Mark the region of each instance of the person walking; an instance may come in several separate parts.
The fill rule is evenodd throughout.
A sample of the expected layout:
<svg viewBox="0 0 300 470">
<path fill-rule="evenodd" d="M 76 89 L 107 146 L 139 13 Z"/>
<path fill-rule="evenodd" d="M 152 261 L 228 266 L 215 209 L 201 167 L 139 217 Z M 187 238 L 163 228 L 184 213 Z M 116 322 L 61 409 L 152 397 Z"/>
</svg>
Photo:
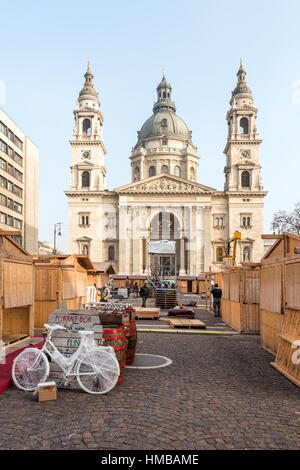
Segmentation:
<svg viewBox="0 0 300 470">
<path fill-rule="evenodd" d="M 215 317 L 219 317 L 221 316 L 220 309 L 221 305 L 222 291 L 219 287 L 218 284 L 215 284 L 213 290 L 212 288 L 211 293 L 213 296 L 213 301 L 214 315 Z"/>
<path fill-rule="evenodd" d="M 133 286 L 134 298 L 137 298 L 138 296 L 138 290 L 139 292 L 138 284 L 136 281 Z"/>
<path fill-rule="evenodd" d="M 144 308 L 146 307 L 146 303 L 147 299 L 149 296 L 149 289 L 146 282 L 145 282 L 143 286 L 141 287 L 140 292 L 140 297 L 141 297 L 143 301 L 142 304 L 142 308 Z"/>
</svg>

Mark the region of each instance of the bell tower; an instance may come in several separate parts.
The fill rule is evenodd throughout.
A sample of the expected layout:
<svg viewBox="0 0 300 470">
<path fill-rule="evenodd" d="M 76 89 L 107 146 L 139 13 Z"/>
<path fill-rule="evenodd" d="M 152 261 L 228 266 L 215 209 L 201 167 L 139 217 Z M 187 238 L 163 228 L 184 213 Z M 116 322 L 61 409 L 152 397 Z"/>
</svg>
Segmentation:
<svg viewBox="0 0 300 470">
<path fill-rule="evenodd" d="M 262 191 L 263 187 L 260 162 L 260 144 L 263 142 L 259 138 L 256 121 L 258 111 L 254 104 L 254 100 L 251 89 L 248 86 L 246 80 L 246 73 L 241 59 L 239 69 L 237 75 L 238 79 L 236 88 L 232 93 L 230 104 L 231 107 L 227 114 L 228 132 L 227 143 L 224 152 L 226 156 L 226 165 L 224 169 L 225 177 L 224 191 Z"/>
<path fill-rule="evenodd" d="M 71 174 L 69 190 L 92 191 L 100 191 L 106 189 L 106 184 L 105 180 L 106 170 L 104 164 L 104 158 L 106 151 L 102 139 L 103 116 L 100 110 L 101 104 L 93 83 L 93 75 L 90 69 L 90 63 L 88 60 L 88 66 L 85 75 L 85 82 L 79 96 L 74 114 L 75 122 L 72 139 L 70 143 L 72 147 L 72 159 Z"/>
</svg>

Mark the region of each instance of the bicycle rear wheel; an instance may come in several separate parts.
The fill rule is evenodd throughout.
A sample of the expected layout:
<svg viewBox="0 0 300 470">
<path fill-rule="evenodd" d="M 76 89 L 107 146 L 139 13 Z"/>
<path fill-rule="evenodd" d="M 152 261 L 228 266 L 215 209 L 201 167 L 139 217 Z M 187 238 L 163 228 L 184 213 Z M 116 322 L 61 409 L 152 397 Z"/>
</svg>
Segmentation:
<svg viewBox="0 0 300 470">
<path fill-rule="evenodd" d="M 49 373 L 49 363 L 46 356 L 43 352 L 36 348 L 28 348 L 23 351 L 14 359 L 12 369 L 12 377 L 15 384 L 19 389 L 26 391 L 31 391 L 35 390 L 40 382 L 45 382 Z"/>
<path fill-rule="evenodd" d="M 104 394 L 113 389 L 117 382 L 120 372 L 119 364 L 114 354 L 106 352 L 105 350 L 100 347 L 96 349 L 86 352 L 79 361 L 76 371 L 77 380 L 82 389 L 91 394 Z"/>
</svg>

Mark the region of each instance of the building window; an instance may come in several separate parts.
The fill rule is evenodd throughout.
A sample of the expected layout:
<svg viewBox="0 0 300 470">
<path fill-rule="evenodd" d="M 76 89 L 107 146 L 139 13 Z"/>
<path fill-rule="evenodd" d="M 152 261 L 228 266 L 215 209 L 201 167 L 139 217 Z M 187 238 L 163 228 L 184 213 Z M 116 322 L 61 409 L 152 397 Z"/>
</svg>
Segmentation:
<svg viewBox="0 0 300 470">
<path fill-rule="evenodd" d="M 167 127 L 167 118 L 166 120 L 165 118 L 161 120 L 161 127 Z"/>
<path fill-rule="evenodd" d="M 240 133 L 243 134 L 248 134 L 249 132 L 249 126 L 248 119 L 244 117 L 240 120 Z"/>
<path fill-rule="evenodd" d="M 5 196 L 1 194 L 0 195 L 0 203 L 1 205 L 6 207 L 7 201 L 7 200 L 6 196 Z"/>
<path fill-rule="evenodd" d="M 154 166 L 150 166 L 149 171 L 149 177 L 155 176 L 156 174 L 156 170 Z"/>
<path fill-rule="evenodd" d="M 0 186 L 6 189 L 7 189 L 7 182 L 6 178 L 5 178 L 0 175 Z"/>
<path fill-rule="evenodd" d="M 1 212 L 0 213 L 0 223 L 6 224 L 6 220 L 7 218 L 6 214 L 5 214 Z"/>
<path fill-rule="evenodd" d="M 136 168 L 135 166 L 134 173 L 134 181 L 138 181 L 140 178 L 140 170 L 138 166 Z"/>
<path fill-rule="evenodd" d="M 80 218 L 80 225 L 83 226 L 88 226 L 89 224 L 89 215 L 81 215 Z"/>
<path fill-rule="evenodd" d="M 161 173 L 163 173 L 168 174 L 169 172 L 169 167 L 166 165 L 162 165 L 161 169 Z"/>
<path fill-rule="evenodd" d="M 12 226 L 13 228 L 14 224 L 14 220 L 12 216 L 8 215 L 7 216 L 7 225 Z"/>
<path fill-rule="evenodd" d="M 116 216 L 114 215 L 110 215 L 112 216 L 108 216 L 108 228 L 110 229 L 114 229 L 116 226 Z"/>
<path fill-rule="evenodd" d="M 90 185 L 90 173 L 88 171 L 84 171 L 82 174 L 82 187 L 89 187 Z"/>
<path fill-rule="evenodd" d="M 5 136 L 6 134 L 6 127 L 1 121 L 0 123 L 0 130 Z"/>
<path fill-rule="evenodd" d="M 83 136 L 86 137 L 91 135 L 91 124 L 90 120 L 86 118 L 85 120 L 84 118 L 83 125 Z"/>
<path fill-rule="evenodd" d="M 18 219 L 14 219 L 14 227 L 20 230 L 22 229 L 22 221 Z"/>
<path fill-rule="evenodd" d="M 241 186 L 244 187 L 250 187 L 250 175 L 249 171 L 243 171 L 241 175 Z"/>
<path fill-rule="evenodd" d="M 174 171 L 174 175 L 178 177 L 181 177 L 181 168 L 179 166 L 175 166 Z"/>
<path fill-rule="evenodd" d="M 162 140 L 162 144 L 163 146 L 167 146 L 168 144 L 168 140 L 165 136 Z"/>
<path fill-rule="evenodd" d="M 190 169 L 190 179 L 193 181 L 195 181 L 196 177 L 195 169 L 192 167 Z"/>
<path fill-rule="evenodd" d="M 115 259 L 115 247 L 113 246 L 109 246 L 108 251 L 108 260 L 110 261 L 114 261 Z"/>
<path fill-rule="evenodd" d="M 251 216 L 247 215 L 242 215 L 241 220 L 241 226 L 244 228 L 250 228 L 252 224 L 251 223 Z"/>
<path fill-rule="evenodd" d="M 217 247 L 216 250 L 216 261 L 218 262 L 222 262 L 223 260 L 223 248 L 221 247 Z"/>
</svg>

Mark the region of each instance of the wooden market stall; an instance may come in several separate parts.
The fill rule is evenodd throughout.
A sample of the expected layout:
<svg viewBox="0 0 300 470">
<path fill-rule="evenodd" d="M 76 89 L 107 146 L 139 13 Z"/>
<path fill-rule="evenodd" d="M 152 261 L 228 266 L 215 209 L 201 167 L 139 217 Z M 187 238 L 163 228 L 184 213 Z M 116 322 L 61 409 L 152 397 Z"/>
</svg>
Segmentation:
<svg viewBox="0 0 300 470">
<path fill-rule="evenodd" d="M 258 334 L 260 331 L 260 273 L 259 264 L 253 263 L 249 263 L 240 267 L 230 268 L 224 271 L 222 277 L 222 291 L 223 291 L 221 307 L 222 318 L 226 323 L 239 332 L 251 334 Z"/>
<path fill-rule="evenodd" d="M 0 339 L 6 345 L 34 335 L 34 275 L 33 260 L 32 256 L 17 243 L 11 236 L 20 236 L 20 231 L 13 231 L 9 232 L 0 230 L 0 264 L 1 282 L 0 286 L 1 294 L 0 321 Z"/>
<path fill-rule="evenodd" d="M 284 321 L 290 321 L 291 316 L 295 315 L 295 322 L 298 317 L 297 310 L 299 307 L 299 284 L 300 274 L 299 255 L 296 250 L 300 247 L 300 236 L 289 233 L 284 233 L 280 235 L 262 235 L 262 239 L 277 239 L 273 245 L 263 257 L 261 263 L 261 292 L 260 296 L 261 322 L 261 341 L 263 347 L 274 355 L 277 353 L 281 333 L 284 327 Z M 296 333 L 297 329 L 296 324 L 292 328 Z M 293 337 L 292 331 L 287 337 Z M 286 318 L 283 316 L 286 312 Z"/>
<path fill-rule="evenodd" d="M 197 277 L 195 276 L 178 276 L 177 279 L 177 286 L 180 293 L 183 294 L 189 293 L 196 294 L 198 293 L 198 288 Z"/>
<path fill-rule="evenodd" d="M 147 283 L 147 276 L 145 275 L 122 275 L 112 274 L 114 275 L 110 275 L 110 279 L 114 280 L 113 281 L 113 287 L 116 288 L 124 288 L 126 287 L 126 283 L 129 282 L 129 286 L 134 283 L 137 282 L 139 289 L 143 286 L 146 281 Z"/>
<path fill-rule="evenodd" d="M 285 255 L 283 279 L 284 285 L 284 297 L 283 295 L 284 308 L 283 323 L 279 339 L 278 347 L 275 361 L 272 365 L 300 388 L 300 369 L 299 365 L 300 351 L 300 260 L 300 236 L 289 235 L 285 235 L 283 242 L 286 248 Z"/>
<path fill-rule="evenodd" d="M 88 279 L 87 277 L 88 286 L 92 286 L 96 283 L 96 287 L 102 287 L 105 285 L 103 284 L 108 284 L 110 279 L 110 276 L 116 274 L 116 272 L 114 266 L 109 262 L 95 262 L 93 263 L 94 269 L 88 270 Z"/>
<path fill-rule="evenodd" d="M 57 308 L 77 309 L 82 307 L 82 305 L 85 301 L 86 292 L 88 284 L 88 272 L 95 269 L 89 258 L 85 255 L 52 255 L 48 256 L 40 255 L 34 256 L 35 274 L 35 317 L 34 324 L 35 328 L 43 328 L 45 323 L 47 323 L 49 315 Z"/>
</svg>

